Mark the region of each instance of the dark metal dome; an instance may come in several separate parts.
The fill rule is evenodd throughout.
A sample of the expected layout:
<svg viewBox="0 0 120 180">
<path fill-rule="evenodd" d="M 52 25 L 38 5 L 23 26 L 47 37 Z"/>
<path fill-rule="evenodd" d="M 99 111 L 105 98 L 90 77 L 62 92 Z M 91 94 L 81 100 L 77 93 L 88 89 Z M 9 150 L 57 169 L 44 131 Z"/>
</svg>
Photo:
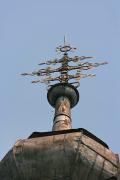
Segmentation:
<svg viewBox="0 0 120 180">
<path fill-rule="evenodd" d="M 60 97 L 67 97 L 69 99 L 71 107 L 72 108 L 78 103 L 79 99 L 79 93 L 77 89 L 73 86 L 71 84 L 65 83 L 60 83 L 53 85 L 49 90 L 47 94 L 47 98 L 49 103 L 50 103 L 51 106 L 55 107 L 57 99 Z"/>
</svg>

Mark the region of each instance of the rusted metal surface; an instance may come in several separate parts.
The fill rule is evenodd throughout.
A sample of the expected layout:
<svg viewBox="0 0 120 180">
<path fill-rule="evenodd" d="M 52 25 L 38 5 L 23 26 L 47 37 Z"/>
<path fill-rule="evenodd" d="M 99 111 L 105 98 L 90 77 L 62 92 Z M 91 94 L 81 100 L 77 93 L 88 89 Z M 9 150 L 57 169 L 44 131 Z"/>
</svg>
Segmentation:
<svg viewBox="0 0 120 180">
<path fill-rule="evenodd" d="M 69 132 L 72 130 L 66 130 L 70 133 L 65 133 L 57 134 L 60 132 L 51 132 L 55 135 L 50 135 L 32 138 L 31 139 L 21 140 L 16 143 L 13 148 L 5 157 L 0 164 L 0 176 L 2 180 L 82 180 L 103 180 L 108 179 L 114 177 L 119 177 L 119 157 L 110 150 L 98 142 L 86 135 L 85 135 L 83 131 L 73 132 Z"/>
<path fill-rule="evenodd" d="M 73 130 L 71 128 L 71 117 L 70 110 L 78 103 L 79 99 L 79 94 L 77 90 L 81 78 L 90 77 L 96 76 L 93 74 L 83 74 L 82 72 L 93 68 L 98 66 L 107 64 L 107 62 L 98 63 L 82 62 L 93 57 L 77 56 L 73 57 L 69 57 L 68 52 L 77 49 L 67 45 L 64 41 L 64 45 L 57 48 L 57 51 L 64 53 L 60 59 L 49 60 L 44 63 L 40 63 L 39 65 L 58 65 L 54 69 L 49 66 L 30 73 L 24 73 L 21 75 L 26 75 L 42 77 L 46 76 L 45 79 L 41 79 L 36 81 L 31 81 L 34 83 L 44 83 L 48 85 L 48 91 L 47 95 L 48 101 L 51 106 L 55 108 L 55 114 L 52 132 L 38 133 L 33 133 L 28 139 L 24 140 L 20 140 L 15 144 L 13 148 L 5 157 L 0 164 L 0 178 L 3 180 L 103 180 L 108 179 L 115 180 L 116 177 L 120 180 L 120 168 L 119 157 L 110 150 L 106 144 L 96 137 L 90 133 L 85 130 L 81 129 Z M 73 64 L 77 62 L 79 64 Z"/>
<path fill-rule="evenodd" d="M 100 139 L 90 132 L 83 128 L 79 128 L 77 129 L 71 129 L 65 130 L 55 131 L 41 132 L 34 132 L 27 138 L 29 139 L 34 138 L 47 136 L 51 136 L 65 134 L 73 133 L 80 132 L 90 138 L 97 142 L 106 148 L 109 149 L 109 146 L 104 142 Z"/>
<path fill-rule="evenodd" d="M 55 109 L 55 114 L 53 122 L 53 126 L 52 130 L 55 131 L 67 129 L 71 129 L 72 128 L 71 121 L 71 108 L 72 108 L 78 103 L 79 99 L 79 93 L 75 87 L 69 84 L 66 83 L 62 84 L 60 83 L 55 85 L 50 88 L 47 94 L 48 101 L 52 107 L 53 106 Z"/>
<path fill-rule="evenodd" d="M 53 125 L 53 129 L 51 130 L 55 131 L 69 129 L 73 128 L 71 126 L 71 119 L 70 106 L 70 102 L 68 98 L 64 97 L 59 97 L 56 102 L 55 115 Z"/>
</svg>

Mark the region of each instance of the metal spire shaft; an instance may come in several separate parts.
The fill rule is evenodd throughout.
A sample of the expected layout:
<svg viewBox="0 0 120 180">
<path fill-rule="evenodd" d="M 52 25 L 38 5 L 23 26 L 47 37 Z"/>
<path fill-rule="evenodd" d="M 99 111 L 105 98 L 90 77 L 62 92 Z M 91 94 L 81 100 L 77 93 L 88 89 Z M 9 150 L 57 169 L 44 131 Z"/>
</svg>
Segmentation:
<svg viewBox="0 0 120 180">
<path fill-rule="evenodd" d="M 83 73 L 83 71 L 90 70 L 99 66 L 107 64 L 107 62 L 102 62 L 93 63 L 86 61 L 92 58 L 91 56 L 80 56 L 69 57 L 67 53 L 76 50 L 76 48 L 72 47 L 71 46 L 66 44 L 65 37 L 64 38 L 64 45 L 62 46 L 57 47 L 56 50 L 58 52 L 63 53 L 62 57 L 60 59 L 56 59 L 48 60 L 45 62 L 40 63 L 39 65 L 43 65 L 43 66 L 44 68 L 39 69 L 30 73 L 24 73 L 21 75 L 37 76 L 40 78 L 45 76 L 45 78 L 39 79 L 31 82 L 34 83 L 44 83 L 48 85 L 48 91 L 47 96 L 49 104 L 55 108 L 55 114 L 53 124 L 53 131 L 59 130 L 68 129 L 72 128 L 71 121 L 71 108 L 72 108 L 78 103 L 79 99 L 79 94 L 77 90 L 77 87 L 79 87 L 81 78 L 91 77 L 95 76 L 95 74 L 91 74 Z M 53 68 L 52 69 L 50 65 L 57 65 L 57 67 Z M 45 67 L 44 66 L 47 66 L 47 68 Z"/>
<path fill-rule="evenodd" d="M 70 129 L 72 128 L 71 119 L 70 104 L 70 102 L 68 98 L 63 96 L 62 98 L 62 96 L 58 98 L 56 102 L 55 109 L 55 114 L 53 122 L 53 126 L 52 130 L 55 131 L 66 129 Z"/>
</svg>

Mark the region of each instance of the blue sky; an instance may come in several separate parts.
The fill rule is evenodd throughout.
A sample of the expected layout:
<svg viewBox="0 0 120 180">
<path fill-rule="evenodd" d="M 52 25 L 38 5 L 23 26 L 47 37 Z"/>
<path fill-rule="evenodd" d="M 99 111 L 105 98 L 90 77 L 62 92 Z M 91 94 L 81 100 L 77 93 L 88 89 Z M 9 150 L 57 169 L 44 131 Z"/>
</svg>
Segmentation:
<svg viewBox="0 0 120 180">
<path fill-rule="evenodd" d="M 119 141 L 120 133 L 120 53 L 120 0 L 103 0 L 99 1 L 95 0 L 63 0 L 59 1 L 53 0 L 23 0 L 19 1 L 11 0 L 1 0 L 0 3 L 0 83 L 0 157 L 1 160 L 18 139 L 27 138 L 33 131 L 47 131 L 51 130 L 54 113 L 54 109 L 48 104 L 46 96 L 47 92 L 45 86 L 41 85 L 34 85 L 30 83 L 31 78 L 25 78 L 20 76 L 20 73 L 29 71 L 40 68 L 36 65 L 45 59 L 54 58 L 58 55 L 55 52 L 55 47 L 63 43 L 63 38 L 66 34 L 67 41 L 78 48 L 76 55 L 96 56 L 95 62 L 104 61 L 108 61 L 109 65 L 92 70 L 91 72 L 98 75 L 94 78 L 82 79 L 79 89 L 80 95 L 80 99 L 79 103 L 72 111 L 73 128 L 85 128 L 107 143 L 112 150 L 113 151 L 120 154 L 120 145 Z"/>
</svg>

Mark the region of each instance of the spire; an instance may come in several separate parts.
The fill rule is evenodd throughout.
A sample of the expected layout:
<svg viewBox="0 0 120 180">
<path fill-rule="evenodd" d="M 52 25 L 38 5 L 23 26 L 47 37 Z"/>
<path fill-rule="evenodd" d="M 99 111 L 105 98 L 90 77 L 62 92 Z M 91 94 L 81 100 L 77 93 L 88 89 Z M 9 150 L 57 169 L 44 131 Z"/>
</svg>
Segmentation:
<svg viewBox="0 0 120 180">
<path fill-rule="evenodd" d="M 64 47 L 66 44 L 66 37 L 64 35 Z"/>
<path fill-rule="evenodd" d="M 93 63 L 86 61 L 91 59 L 94 57 L 82 56 L 78 56 L 70 57 L 68 54 L 76 50 L 77 49 L 68 44 L 66 44 L 65 37 L 64 38 L 64 43 L 63 45 L 56 48 L 56 51 L 63 55 L 58 59 L 52 59 L 45 62 L 40 63 L 39 66 L 44 66 L 44 68 L 39 69 L 30 73 L 25 73 L 21 74 L 23 75 L 37 76 L 42 79 L 32 81 L 32 83 L 44 83 L 46 84 L 48 88 L 47 99 L 51 106 L 55 108 L 55 113 L 53 122 L 53 126 L 52 130 L 55 131 L 59 130 L 70 129 L 72 128 L 71 113 L 71 108 L 72 108 L 78 103 L 79 99 L 79 93 L 77 89 L 79 87 L 81 78 L 92 77 L 96 76 L 94 75 L 96 74 L 88 74 L 82 72 L 93 68 L 98 66 L 107 64 L 107 62 L 97 63 Z M 57 66 L 55 67 L 53 69 L 53 66 Z"/>
</svg>

